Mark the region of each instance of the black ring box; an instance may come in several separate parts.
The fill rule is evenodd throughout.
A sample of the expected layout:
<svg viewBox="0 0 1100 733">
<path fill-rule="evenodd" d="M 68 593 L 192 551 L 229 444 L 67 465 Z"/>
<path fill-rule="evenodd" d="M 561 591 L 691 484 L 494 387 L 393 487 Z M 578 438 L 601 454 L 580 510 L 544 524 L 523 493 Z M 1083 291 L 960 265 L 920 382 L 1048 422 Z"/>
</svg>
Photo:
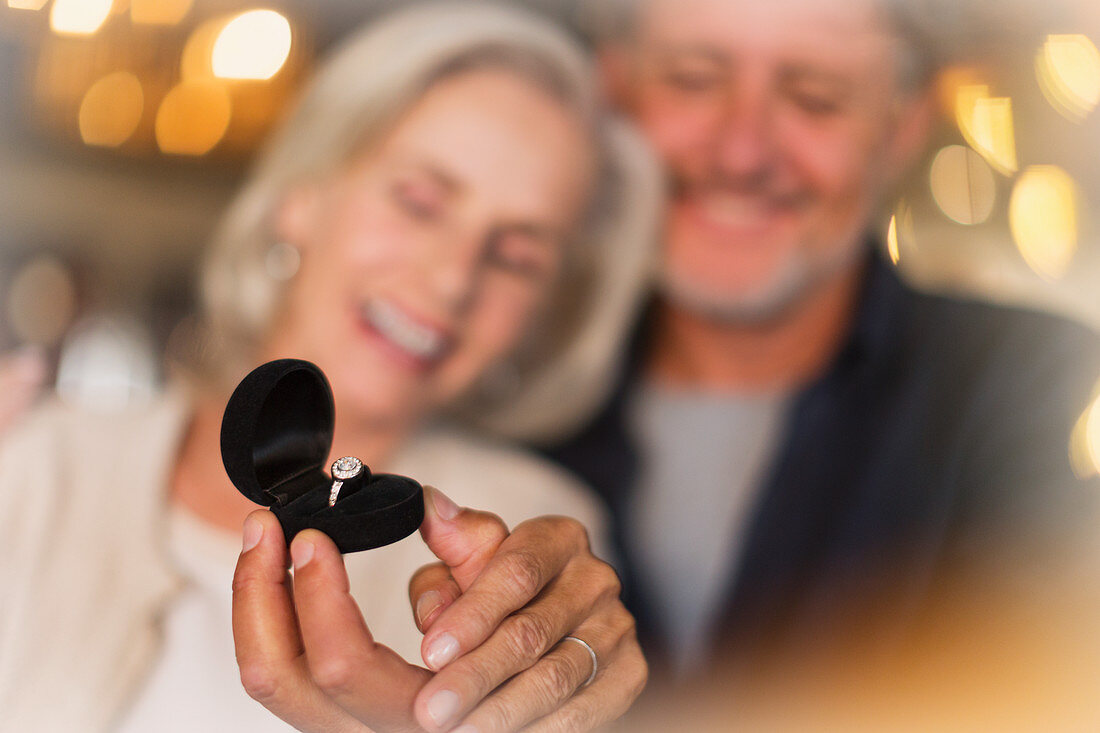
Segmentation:
<svg viewBox="0 0 1100 733">
<path fill-rule="evenodd" d="M 408 477 L 389 474 L 372 474 L 366 466 L 359 475 L 344 482 L 334 507 L 327 504 L 333 479 L 328 472 L 328 458 L 334 434 L 335 406 L 331 388 L 323 372 L 313 363 L 295 359 L 281 359 L 261 365 L 244 378 L 234 391 L 226 407 L 221 428 L 221 448 L 223 463 L 232 482 L 242 494 L 257 504 L 268 506 L 280 521 L 287 543 L 302 529 L 313 528 L 327 534 L 344 554 L 389 545 L 416 531 L 425 517 L 422 485 Z"/>
</svg>

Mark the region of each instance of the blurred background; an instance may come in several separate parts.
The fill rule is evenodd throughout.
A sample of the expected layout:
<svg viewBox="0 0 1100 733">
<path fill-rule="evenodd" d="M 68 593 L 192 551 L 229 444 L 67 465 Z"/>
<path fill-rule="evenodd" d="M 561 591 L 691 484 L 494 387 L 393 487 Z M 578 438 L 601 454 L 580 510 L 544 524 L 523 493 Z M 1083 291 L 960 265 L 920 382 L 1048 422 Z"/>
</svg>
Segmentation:
<svg viewBox="0 0 1100 733">
<path fill-rule="evenodd" d="M 64 397 L 107 409 L 121 408 L 152 395 L 164 378 L 163 353 L 186 342 L 196 273 L 205 242 L 258 145 L 322 55 L 349 29 L 399 3 L 389 0 L 286 0 L 264 4 L 245 0 L 0 0 L 0 355 L 31 344 L 47 356 L 47 379 Z M 882 244 L 907 278 L 923 287 L 1048 308 L 1100 328 L 1100 224 L 1095 213 L 1100 191 L 1100 6 L 1087 0 L 949 3 L 927 18 L 927 31 L 946 67 L 938 82 L 941 124 L 926 158 L 883 211 Z M 557 18 L 584 37 L 598 23 L 601 3 L 590 0 L 515 0 Z M 1100 465 L 1100 427 L 1078 454 Z M 1100 426 L 1100 405 L 1091 411 Z"/>
</svg>

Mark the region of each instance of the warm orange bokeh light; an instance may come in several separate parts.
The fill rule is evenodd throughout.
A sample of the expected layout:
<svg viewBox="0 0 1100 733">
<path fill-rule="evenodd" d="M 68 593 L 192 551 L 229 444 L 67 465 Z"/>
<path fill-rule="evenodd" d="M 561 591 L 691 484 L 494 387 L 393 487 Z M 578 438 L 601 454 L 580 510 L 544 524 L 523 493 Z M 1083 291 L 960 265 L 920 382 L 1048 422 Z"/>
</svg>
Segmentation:
<svg viewBox="0 0 1100 733">
<path fill-rule="evenodd" d="M 1010 175 L 1018 169 L 1012 107 L 1012 100 L 1007 97 L 990 97 L 988 85 L 962 85 L 957 89 L 956 106 L 956 123 L 966 142 L 1000 173 Z"/>
<path fill-rule="evenodd" d="M 42 9 L 49 0 L 7 0 L 8 8 L 19 9 L 36 11 Z"/>
<path fill-rule="evenodd" d="M 190 11 L 193 5 L 193 0 L 131 0 L 130 12 L 133 23 L 138 24 L 161 25 L 173 25 L 182 21 Z"/>
<path fill-rule="evenodd" d="M 144 96 L 140 82 L 132 73 L 121 71 L 104 76 L 92 85 L 83 98 L 79 112 L 79 127 L 82 140 L 88 145 L 110 147 L 118 147 L 132 136 L 141 120 L 144 106 Z"/>
<path fill-rule="evenodd" d="M 1036 56 L 1035 66 L 1039 85 L 1047 99 L 1057 111 L 1071 121 L 1080 122 L 1100 103 L 1100 51 L 1087 36 L 1077 34 L 1055 35 L 1049 35 Z"/>
<path fill-rule="evenodd" d="M 992 213 L 996 196 L 996 186 L 993 173 L 982 157 L 969 148 L 961 145 L 953 145 L 941 149 L 935 157 L 930 170 L 930 185 L 933 196 L 940 210 L 950 219 L 964 225 L 975 225 L 987 221 Z"/>
<path fill-rule="evenodd" d="M 1078 198 L 1077 187 L 1070 175 L 1056 165 L 1031 166 L 1021 174 L 1013 190 L 1009 206 L 1009 219 L 1011 231 L 1018 249 L 1031 269 L 1045 278 L 1053 280 L 1064 275 L 1076 251 L 1078 240 Z"/>
<path fill-rule="evenodd" d="M 94 34 L 103 24 L 111 13 L 113 0 L 54 0 L 50 16 L 50 25 L 53 30 L 60 34 L 87 35 Z"/>
<path fill-rule="evenodd" d="M 199 156 L 207 153 L 221 141 L 228 127 L 231 115 L 231 102 L 227 92 L 220 84 L 211 80 L 189 80 L 181 83 L 168 92 L 158 109 L 155 126 L 157 144 L 164 153 Z"/>
</svg>

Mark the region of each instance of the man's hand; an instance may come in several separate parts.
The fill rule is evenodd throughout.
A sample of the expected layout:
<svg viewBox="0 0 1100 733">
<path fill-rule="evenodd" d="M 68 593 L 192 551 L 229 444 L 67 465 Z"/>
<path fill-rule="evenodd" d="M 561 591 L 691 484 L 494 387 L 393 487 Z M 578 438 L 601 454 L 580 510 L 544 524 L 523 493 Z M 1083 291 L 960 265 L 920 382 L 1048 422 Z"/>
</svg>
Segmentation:
<svg viewBox="0 0 1100 733">
<path fill-rule="evenodd" d="M 590 554 L 584 529 L 575 521 L 551 516 L 526 522 L 511 533 L 495 515 L 459 508 L 439 492 L 428 487 L 422 536 L 442 562 L 423 567 L 409 584 L 417 625 L 426 633 L 423 650 L 431 671 L 407 663 L 391 650 L 375 642 L 351 596 L 341 556 L 327 536 L 309 529 L 299 534 L 290 546 L 295 572 L 292 591 L 286 571 L 287 558 L 280 524 L 269 511 L 255 511 L 245 523 L 243 550 L 234 580 L 233 624 L 242 681 L 247 691 L 282 719 L 304 730 L 364 731 L 450 730 L 461 724 L 464 733 L 512 730 L 587 730 L 622 714 L 638 694 L 646 680 L 646 666 L 634 635 L 633 620 L 618 601 L 619 582 L 610 568 Z M 580 644 L 559 642 L 568 634 L 583 639 L 596 651 L 600 667 L 591 685 L 581 688 L 593 670 L 590 655 Z"/>
<path fill-rule="evenodd" d="M 516 730 L 586 731 L 621 716 L 643 689 L 648 670 L 635 636 L 634 620 L 619 601 L 620 584 L 614 570 L 591 554 L 585 529 L 577 521 L 561 517 L 542 517 L 519 524 L 509 535 L 502 522 L 486 521 L 484 514 L 457 507 L 437 490 L 429 490 L 426 519 L 421 530 L 426 543 L 443 562 L 423 567 L 410 582 L 410 595 L 418 625 L 426 633 L 421 650 L 425 661 L 436 673 L 415 698 L 416 719 L 429 731 L 446 731 L 461 723 L 461 733 L 491 733 Z M 583 639 L 596 653 L 599 667 L 590 685 L 584 686 L 593 670 L 591 656 L 581 644 L 561 642 L 566 635 Z"/>
</svg>

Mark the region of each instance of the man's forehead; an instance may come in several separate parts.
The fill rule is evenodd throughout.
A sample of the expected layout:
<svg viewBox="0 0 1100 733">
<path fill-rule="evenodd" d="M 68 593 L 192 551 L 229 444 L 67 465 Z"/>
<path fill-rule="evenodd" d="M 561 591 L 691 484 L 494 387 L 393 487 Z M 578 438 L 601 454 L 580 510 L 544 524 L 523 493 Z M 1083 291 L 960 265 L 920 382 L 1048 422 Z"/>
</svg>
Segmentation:
<svg viewBox="0 0 1100 733">
<path fill-rule="evenodd" d="M 845 55 L 882 49 L 892 39 L 883 20 L 880 0 L 639 0 L 642 5 L 638 33 L 644 46 L 664 51 L 710 51 L 732 56 L 744 54 L 792 53 L 813 56 Z"/>
</svg>

